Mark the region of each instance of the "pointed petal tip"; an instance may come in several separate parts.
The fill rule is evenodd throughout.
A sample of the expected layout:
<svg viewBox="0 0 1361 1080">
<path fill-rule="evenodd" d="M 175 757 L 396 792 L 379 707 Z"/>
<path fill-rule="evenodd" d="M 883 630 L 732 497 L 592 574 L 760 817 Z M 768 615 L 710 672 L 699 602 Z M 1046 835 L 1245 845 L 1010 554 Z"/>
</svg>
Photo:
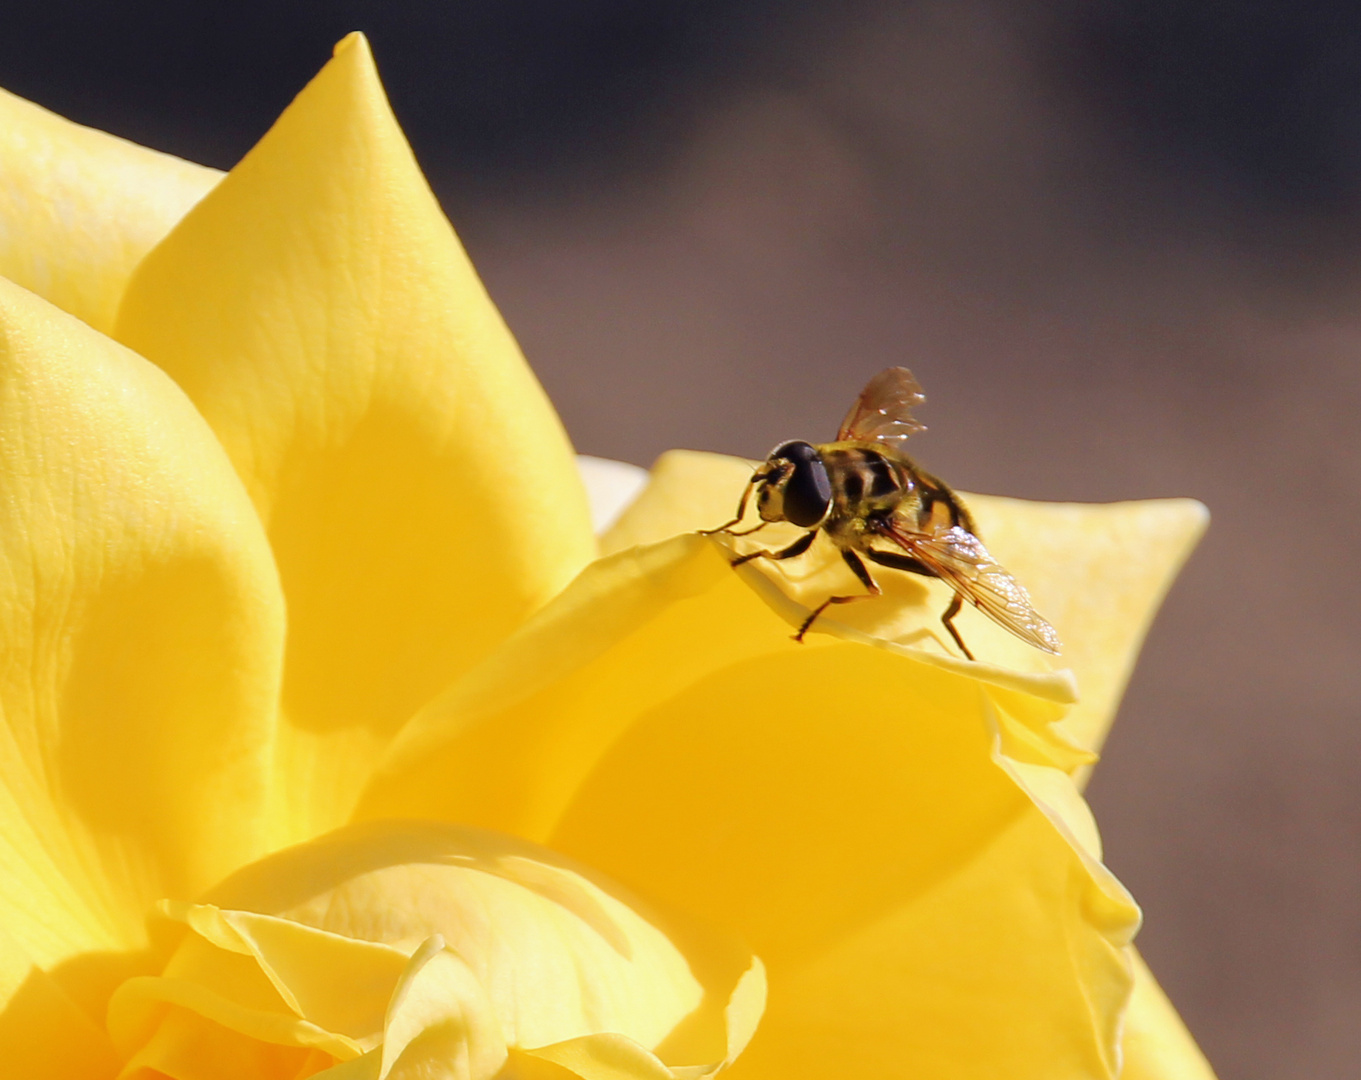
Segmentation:
<svg viewBox="0 0 1361 1080">
<path fill-rule="evenodd" d="M 372 51 L 369 41 L 363 31 L 356 30 L 350 32 L 335 45 L 333 51 L 333 56 L 338 58 L 353 50 L 357 50 L 358 57 L 366 57 L 372 60 Z"/>
<path fill-rule="evenodd" d="M 342 97 L 369 103 L 356 113 L 356 117 L 367 115 L 371 124 L 377 117 L 371 111 L 376 106 L 385 126 L 389 125 L 402 139 L 396 119 L 391 110 L 369 40 L 363 32 L 357 30 L 349 33 L 335 44 L 331 58 L 313 78 L 312 83 L 328 83 L 340 91 Z"/>
<path fill-rule="evenodd" d="M 1151 501 L 1155 504 L 1160 502 L 1166 507 L 1170 515 L 1178 519 L 1191 537 L 1197 539 L 1208 528 L 1212 516 L 1208 507 L 1197 499 L 1188 497 L 1180 497 Z"/>
<path fill-rule="evenodd" d="M 298 839 L 343 822 L 370 766 L 373 735 L 380 741 L 571 580 L 597 553 L 584 492 L 566 433 L 431 192 L 392 113 L 363 36 L 354 33 L 219 187 L 144 260 L 121 306 L 119 337 L 171 374 L 215 431 L 254 498 L 288 592 L 287 740 L 279 752 Z M 515 496 L 528 478 L 539 494 L 532 517 Z M 367 582 L 341 597 L 325 581 Z"/>
<path fill-rule="evenodd" d="M 332 66 L 342 66 L 352 78 L 371 81 L 381 85 L 381 81 L 370 41 L 363 31 L 356 30 L 349 33 L 335 44 L 333 50 L 332 59 L 322 70 Z"/>
</svg>

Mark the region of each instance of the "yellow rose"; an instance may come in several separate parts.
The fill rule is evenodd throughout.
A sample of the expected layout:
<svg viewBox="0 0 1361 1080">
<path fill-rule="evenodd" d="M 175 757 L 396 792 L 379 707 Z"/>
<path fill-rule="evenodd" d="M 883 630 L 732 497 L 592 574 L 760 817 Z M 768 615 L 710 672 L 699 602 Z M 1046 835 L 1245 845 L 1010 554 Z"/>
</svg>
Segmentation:
<svg viewBox="0 0 1361 1080">
<path fill-rule="evenodd" d="M 597 547 L 570 444 L 433 199 L 387 106 L 365 42 L 356 34 L 226 178 L 73 125 L 9 96 L 0 105 L 0 402 L 0 738 L 0 1057 L 5 1075 L 60 1078 L 526 1077 L 643 1078 L 753 1077 L 1208 1078 L 1210 1071 L 1130 946 L 1139 911 L 1107 870 L 1080 790 L 1159 598 L 1203 526 L 1203 510 L 1185 500 L 1086 508 L 970 498 L 992 547 L 1029 587 L 1068 645 L 1064 671 L 980 621 L 960 623 L 984 663 L 956 660 L 937 641 L 940 590 L 910 580 L 796 646 L 788 633 L 825 579 L 729 567 L 720 546 L 688 531 L 726 518 L 747 465 L 711 455 L 671 454 Z M 629 475 L 587 462 L 587 479 L 608 498 Z"/>
</svg>

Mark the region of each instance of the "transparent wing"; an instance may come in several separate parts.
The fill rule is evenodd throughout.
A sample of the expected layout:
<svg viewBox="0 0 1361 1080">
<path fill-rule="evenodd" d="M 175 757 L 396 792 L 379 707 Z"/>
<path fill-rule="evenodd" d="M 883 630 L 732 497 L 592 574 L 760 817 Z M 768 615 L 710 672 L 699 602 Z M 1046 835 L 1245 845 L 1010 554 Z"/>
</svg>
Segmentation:
<svg viewBox="0 0 1361 1080">
<path fill-rule="evenodd" d="M 880 372 L 869 381 L 843 420 L 837 436 L 838 441 L 851 440 L 892 442 L 904 440 L 927 429 L 911 415 L 913 410 L 925 401 L 925 396 L 911 372 L 904 367 L 893 367 Z"/>
<path fill-rule="evenodd" d="M 979 539 L 965 528 L 955 526 L 932 534 L 918 533 L 897 527 L 890 528 L 889 535 L 911 555 L 951 586 L 986 615 L 1020 639 L 1047 653 L 1060 654 L 1061 644 L 1052 626 L 1034 610 L 1028 592 L 1008 571 L 994 560 Z"/>
</svg>

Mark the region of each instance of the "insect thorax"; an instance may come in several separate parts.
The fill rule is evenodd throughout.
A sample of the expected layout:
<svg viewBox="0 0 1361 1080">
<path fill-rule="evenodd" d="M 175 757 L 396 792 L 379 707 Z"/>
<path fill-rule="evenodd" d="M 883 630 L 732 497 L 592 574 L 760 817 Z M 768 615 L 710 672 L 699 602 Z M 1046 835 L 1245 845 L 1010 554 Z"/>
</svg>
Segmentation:
<svg viewBox="0 0 1361 1080">
<path fill-rule="evenodd" d="M 832 484 L 833 514 L 837 518 L 860 519 L 892 511 L 914 495 L 915 487 L 911 469 L 908 464 L 876 449 L 854 444 L 825 444 L 819 450 Z"/>
</svg>

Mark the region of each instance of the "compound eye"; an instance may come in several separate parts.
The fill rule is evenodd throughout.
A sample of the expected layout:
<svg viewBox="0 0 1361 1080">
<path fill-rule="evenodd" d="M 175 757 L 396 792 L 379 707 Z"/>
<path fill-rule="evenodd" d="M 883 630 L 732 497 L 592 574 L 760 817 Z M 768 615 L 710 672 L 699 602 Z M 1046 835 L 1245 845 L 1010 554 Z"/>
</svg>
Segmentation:
<svg viewBox="0 0 1361 1080">
<path fill-rule="evenodd" d="M 783 498 L 783 514 L 788 521 L 802 528 L 813 528 L 822 522 L 830 509 L 832 498 L 831 485 L 825 466 L 814 447 L 805 442 L 792 442 L 783 445 L 776 451 L 776 455 L 792 463 L 793 469 L 784 485 Z"/>
</svg>

